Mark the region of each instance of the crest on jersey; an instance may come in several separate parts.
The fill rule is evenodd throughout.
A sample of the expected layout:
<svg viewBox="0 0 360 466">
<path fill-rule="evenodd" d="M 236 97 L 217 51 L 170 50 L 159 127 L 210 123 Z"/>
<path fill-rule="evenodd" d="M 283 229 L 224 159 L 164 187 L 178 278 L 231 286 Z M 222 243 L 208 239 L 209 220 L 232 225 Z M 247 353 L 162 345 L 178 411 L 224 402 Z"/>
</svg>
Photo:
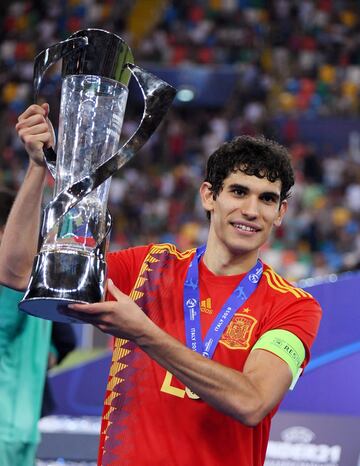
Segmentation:
<svg viewBox="0 0 360 466">
<path fill-rule="evenodd" d="M 220 341 L 224 345 L 230 349 L 241 349 L 245 350 L 249 348 L 250 344 L 250 339 L 254 328 L 257 322 L 255 318 L 251 316 L 246 314 L 236 313 L 227 327 Z"/>
</svg>

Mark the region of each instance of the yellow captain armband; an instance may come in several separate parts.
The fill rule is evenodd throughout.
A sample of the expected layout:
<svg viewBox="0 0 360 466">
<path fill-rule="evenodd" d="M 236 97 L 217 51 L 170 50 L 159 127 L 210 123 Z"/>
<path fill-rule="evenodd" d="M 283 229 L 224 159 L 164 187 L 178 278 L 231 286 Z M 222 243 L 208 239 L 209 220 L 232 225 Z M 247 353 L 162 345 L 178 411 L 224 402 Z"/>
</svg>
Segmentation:
<svg viewBox="0 0 360 466">
<path fill-rule="evenodd" d="M 252 348 L 252 351 L 256 349 L 262 349 L 273 353 L 285 361 L 289 366 L 292 373 L 292 383 L 290 387 L 291 391 L 294 387 L 302 371 L 301 366 L 305 358 L 305 349 L 301 340 L 295 335 L 287 330 L 279 329 L 275 329 L 269 331 L 262 335 Z"/>
</svg>

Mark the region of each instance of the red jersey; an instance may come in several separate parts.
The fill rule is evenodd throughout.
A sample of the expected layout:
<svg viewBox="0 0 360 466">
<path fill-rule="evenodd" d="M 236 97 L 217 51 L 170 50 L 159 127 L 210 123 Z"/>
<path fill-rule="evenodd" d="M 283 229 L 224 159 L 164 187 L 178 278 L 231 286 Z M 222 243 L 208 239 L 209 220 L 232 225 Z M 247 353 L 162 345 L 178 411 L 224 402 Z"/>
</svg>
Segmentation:
<svg viewBox="0 0 360 466">
<path fill-rule="evenodd" d="M 99 466 L 191 466 L 195 464 L 210 466 L 258 466 L 263 465 L 268 441 L 271 419 L 277 408 L 267 415 L 255 428 L 247 427 L 234 419 L 216 410 L 201 400 L 193 400 L 186 395 L 184 385 L 132 343 L 121 339 L 116 339 L 105 400 L 101 432 Z M 306 349 L 306 363 L 309 358 L 309 350 L 317 330 L 321 313 L 318 303 L 305 291 L 294 287 L 279 276 L 269 267 L 265 265 L 263 275 L 257 288 L 242 308 L 238 310 L 225 330 L 214 353 L 213 360 L 237 370 L 242 371 L 249 352 L 261 335 L 272 329 L 284 329 L 293 333 L 301 339 Z M 150 318 L 161 328 L 185 345 L 185 329 L 183 309 L 183 286 L 189 264 L 195 251 L 179 252 L 173 245 L 165 244 L 133 248 L 108 255 L 109 276 L 117 287 L 131 296 Z M 200 260 L 199 269 L 202 337 L 204 337 L 217 313 L 243 276 L 215 276 Z"/>
</svg>

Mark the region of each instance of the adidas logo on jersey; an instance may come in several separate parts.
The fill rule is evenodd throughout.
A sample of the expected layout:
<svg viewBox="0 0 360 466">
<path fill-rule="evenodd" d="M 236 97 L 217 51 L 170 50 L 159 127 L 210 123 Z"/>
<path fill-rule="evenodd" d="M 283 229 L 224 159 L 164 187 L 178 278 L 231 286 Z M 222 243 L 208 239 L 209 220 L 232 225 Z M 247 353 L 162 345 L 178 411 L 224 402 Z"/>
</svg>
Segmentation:
<svg viewBox="0 0 360 466">
<path fill-rule="evenodd" d="M 201 305 L 200 306 L 201 312 L 207 313 L 208 314 L 212 314 L 213 312 L 211 300 L 211 298 L 207 298 L 207 299 L 201 301 Z"/>
</svg>

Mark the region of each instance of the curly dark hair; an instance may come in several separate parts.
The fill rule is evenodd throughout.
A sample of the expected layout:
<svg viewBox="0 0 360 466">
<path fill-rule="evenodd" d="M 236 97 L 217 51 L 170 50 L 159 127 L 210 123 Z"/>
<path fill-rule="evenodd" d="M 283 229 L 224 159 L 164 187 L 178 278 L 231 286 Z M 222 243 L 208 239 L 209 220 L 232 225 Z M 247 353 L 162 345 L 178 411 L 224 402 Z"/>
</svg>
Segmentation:
<svg viewBox="0 0 360 466">
<path fill-rule="evenodd" d="M 231 173 L 239 170 L 247 175 L 254 175 L 259 178 L 267 178 L 270 182 L 281 181 L 281 186 L 280 201 L 287 199 L 290 195 L 290 190 L 294 183 L 294 172 L 290 160 L 289 152 L 281 145 L 271 140 L 266 139 L 263 137 L 239 136 L 228 142 L 223 143 L 208 159 L 205 181 L 210 183 L 214 198 L 216 198 L 223 188 L 223 182 Z"/>
</svg>

